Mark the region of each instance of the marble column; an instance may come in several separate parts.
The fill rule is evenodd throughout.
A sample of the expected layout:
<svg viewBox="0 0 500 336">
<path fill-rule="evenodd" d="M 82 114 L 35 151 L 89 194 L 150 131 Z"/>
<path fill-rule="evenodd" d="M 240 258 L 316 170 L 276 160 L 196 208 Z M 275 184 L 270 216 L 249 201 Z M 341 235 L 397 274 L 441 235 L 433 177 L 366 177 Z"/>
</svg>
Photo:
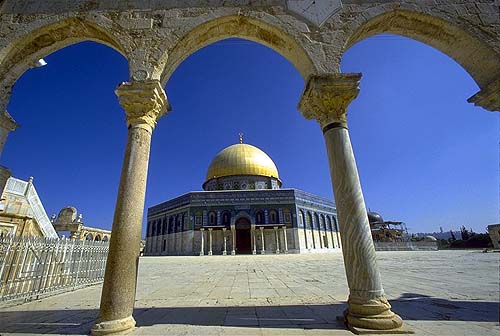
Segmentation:
<svg viewBox="0 0 500 336">
<path fill-rule="evenodd" d="M 204 228 L 200 228 L 201 245 L 200 250 L 200 256 L 203 256 L 204 254 Z"/>
<path fill-rule="evenodd" d="M 236 253 L 236 232 L 235 225 L 231 225 L 232 241 L 232 248 L 231 255 L 235 255 Z"/>
<path fill-rule="evenodd" d="M 10 132 L 16 130 L 19 126 L 10 115 L 6 110 L 4 113 L 0 115 L 0 157 L 1 155 L 8 136 Z M 0 165 L 0 196 L 5 188 L 7 181 L 11 176 L 11 171 L 6 167 Z"/>
<path fill-rule="evenodd" d="M 288 253 L 287 240 L 287 235 L 286 226 L 284 226 L 282 227 L 283 233 L 283 237 L 284 249 L 284 253 L 286 254 Z"/>
<path fill-rule="evenodd" d="M 213 254 L 212 251 L 212 244 L 213 246 L 212 241 L 213 243 L 212 236 L 212 230 L 214 229 L 210 228 L 208 229 L 209 233 L 209 247 L 208 254 L 209 256 Z"/>
<path fill-rule="evenodd" d="M 10 115 L 7 111 L 4 111 L 4 112 L 0 114 L 0 156 L 2 155 L 3 149 L 8 137 L 9 133 L 17 129 L 19 126 Z"/>
<path fill-rule="evenodd" d="M 280 253 L 279 235 L 278 231 L 278 227 L 276 226 L 275 225 L 274 229 L 276 244 L 276 248 L 275 253 L 278 254 Z"/>
<path fill-rule="evenodd" d="M 386 297 L 383 289 L 367 214 L 347 126 L 346 110 L 350 102 L 356 98 L 359 92 L 359 82 L 362 74 L 328 74 L 324 75 L 314 75 L 309 78 L 299 104 L 299 108 L 306 119 L 314 119 L 319 122 L 324 135 L 340 227 L 345 270 L 349 287 L 348 309 L 344 313 L 348 327 L 356 333 L 368 330 L 400 331 L 403 323 L 400 317 L 391 311 L 391 307 Z"/>
<path fill-rule="evenodd" d="M 255 255 L 256 255 L 256 231 L 255 226 L 252 226 L 251 230 L 252 240 L 252 254 Z"/>
<path fill-rule="evenodd" d="M 226 232 L 226 228 L 224 228 L 222 229 L 223 233 L 223 255 L 227 255 L 227 241 Z"/>
<path fill-rule="evenodd" d="M 260 227 L 261 239 L 261 254 L 265 254 L 265 245 L 264 232 L 264 228 L 262 227 Z"/>
<path fill-rule="evenodd" d="M 164 91 L 159 81 L 148 81 L 144 82 L 123 83 L 115 90 L 120 102 L 125 111 L 128 129 L 128 135 L 112 227 L 112 237 L 110 243 L 102 292 L 99 318 L 91 331 L 93 335 L 101 335 L 113 333 L 124 332 L 135 327 L 135 321 L 132 315 L 135 299 L 139 253 L 149 157 L 152 132 L 156 125 L 156 120 L 169 110 L 169 105 Z"/>
</svg>

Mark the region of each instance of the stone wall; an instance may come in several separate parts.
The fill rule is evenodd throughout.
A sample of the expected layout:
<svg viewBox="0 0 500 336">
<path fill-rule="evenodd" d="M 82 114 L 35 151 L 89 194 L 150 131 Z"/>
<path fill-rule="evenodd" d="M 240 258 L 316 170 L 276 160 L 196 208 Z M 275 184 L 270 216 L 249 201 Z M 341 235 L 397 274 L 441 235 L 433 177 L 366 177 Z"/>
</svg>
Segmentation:
<svg viewBox="0 0 500 336">
<path fill-rule="evenodd" d="M 463 1 L 459 0 L 425 1 L 418 0 L 378 1 L 362 1 L 344 0 L 340 8 L 332 8 L 330 13 L 314 15 L 314 7 L 307 11 L 298 9 L 285 0 L 253 1 L 230 0 L 226 1 L 154 1 L 64 0 L 4 0 L 0 9 L 0 43 L 1 107 L 4 111 L 8 103 L 12 86 L 20 75 L 40 58 L 68 45 L 86 40 L 97 41 L 117 50 L 129 61 L 130 81 L 159 80 L 164 85 L 178 65 L 192 53 L 213 42 L 231 37 L 239 37 L 258 42 L 275 50 L 288 59 L 306 79 L 313 74 L 338 73 L 343 53 L 354 44 L 367 37 L 386 32 L 409 37 L 431 45 L 453 58 L 474 78 L 481 90 L 470 101 L 491 110 L 500 110 L 500 21 L 498 0 Z"/>
</svg>

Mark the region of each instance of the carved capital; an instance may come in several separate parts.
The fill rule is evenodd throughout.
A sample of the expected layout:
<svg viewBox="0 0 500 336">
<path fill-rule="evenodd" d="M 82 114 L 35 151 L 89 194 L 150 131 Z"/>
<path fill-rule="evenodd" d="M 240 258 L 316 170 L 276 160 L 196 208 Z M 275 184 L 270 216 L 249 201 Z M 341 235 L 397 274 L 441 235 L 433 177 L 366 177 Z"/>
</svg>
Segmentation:
<svg viewBox="0 0 500 336">
<path fill-rule="evenodd" d="M 314 119 L 318 121 L 323 129 L 330 124 L 339 123 L 346 126 L 347 121 L 346 114 L 348 105 L 356 98 L 359 92 L 359 82 L 361 78 L 361 73 L 345 74 L 337 73 L 339 74 L 313 75 L 309 78 L 298 106 L 303 115 L 307 119 Z"/>
<path fill-rule="evenodd" d="M 115 92 L 121 105 L 125 109 L 127 124 L 128 126 L 141 125 L 150 127 L 152 131 L 156 125 L 157 120 L 163 115 L 170 111 L 170 107 L 165 93 L 159 81 L 147 81 L 143 82 L 133 82 L 131 83 L 125 82 L 119 85 Z"/>
<path fill-rule="evenodd" d="M 9 131 L 13 131 L 17 129 L 19 126 L 7 111 L 3 111 L 5 112 L 2 114 L 0 114 L 0 127 L 5 129 Z"/>
<path fill-rule="evenodd" d="M 481 90 L 473 96 L 468 99 L 468 103 L 472 103 L 476 106 L 479 106 L 489 111 L 495 111 L 500 112 L 500 80 L 497 80 Z"/>
</svg>

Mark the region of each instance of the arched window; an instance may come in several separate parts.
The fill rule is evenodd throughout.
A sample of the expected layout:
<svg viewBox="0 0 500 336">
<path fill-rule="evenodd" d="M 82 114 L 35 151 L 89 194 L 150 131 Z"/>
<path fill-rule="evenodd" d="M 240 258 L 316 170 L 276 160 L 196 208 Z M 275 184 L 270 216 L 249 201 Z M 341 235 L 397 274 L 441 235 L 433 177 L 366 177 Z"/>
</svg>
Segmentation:
<svg viewBox="0 0 500 336">
<path fill-rule="evenodd" d="M 339 232 L 339 230 L 336 217 L 334 216 L 332 216 L 333 220 L 334 228 L 335 232 Z"/>
<path fill-rule="evenodd" d="M 92 234 L 90 233 L 89 232 L 86 236 L 86 240 L 89 241 L 93 241 L 94 238 Z"/>
<path fill-rule="evenodd" d="M 175 228 L 176 226 L 176 231 L 174 232 L 180 232 L 181 230 L 181 217 L 182 216 L 178 215 L 176 217 L 176 223 Z"/>
<path fill-rule="evenodd" d="M 222 214 L 222 224 L 225 225 L 230 225 L 231 216 L 229 211 L 224 211 Z"/>
<path fill-rule="evenodd" d="M 263 211 L 260 210 L 256 212 L 256 224 L 263 224 L 264 222 L 264 215 Z"/>
<path fill-rule="evenodd" d="M 312 216 L 310 212 L 307 212 L 306 225 L 309 228 L 314 228 L 314 225 Z"/>
<path fill-rule="evenodd" d="M 305 227 L 305 219 L 304 214 L 302 210 L 300 210 L 299 213 L 299 225 L 301 225 Z"/>
<path fill-rule="evenodd" d="M 156 223 L 156 234 L 157 236 L 160 235 L 161 231 L 161 224 L 160 220 L 157 220 Z"/>
<path fill-rule="evenodd" d="M 94 241 L 101 241 L 102 240 L 100 235 L 96 235 Z"/>
<path fill-rule="evenodd" d="M 156 225 L 154 221 L 151 221 L 150 224 L 151 228 L 150 226 L 150 236 L 154 236 L 155 235 Z"/>
<path fill-rule="evenodd" d="M 215 212 L 210 212 L 208 218 L 209 216 L 209 225 L 216 225 L 217 223 L 217 216 Z"/>
<path fill-rule="evenodd" d="M 174 232 L 174 218 L 175 217 L 171 216 L 169 218 L 169 223 L 168 232 L 169 234 Z"/>
<path fill-rule="evenodd" d="M 271 210 L 269 213 L 269 220 L 271 224 L 277 224 L 278 222 L 278 214 L 276 210 Z"/>
<path fill-rule="evenodd" d="M 284 209 L 283 212 L 284 222 L 288 224 L 289 223 L 291 223 L 291 211 L 288 209 Z"/>
<path fill-rule="evenodd" d="M 331 221 L 330 216 L 327 216 L 326 218 L 328 230 L 330 231 L 334 231 L 332 225 Z"/>
<path fill-rule="evenodd" d="M 102 240 L 103 242 L 107 242 L 108 240 L 108 236 L 104 236 Z"/>
</svg>

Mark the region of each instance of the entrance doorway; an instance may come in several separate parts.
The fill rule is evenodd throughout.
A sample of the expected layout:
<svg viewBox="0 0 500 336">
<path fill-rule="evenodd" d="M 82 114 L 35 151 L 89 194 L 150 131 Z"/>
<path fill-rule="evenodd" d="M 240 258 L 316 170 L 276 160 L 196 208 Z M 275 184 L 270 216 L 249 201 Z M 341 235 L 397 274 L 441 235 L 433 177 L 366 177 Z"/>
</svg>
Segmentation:
<svg viewBox="0 0 500 336">
<path fill-rule="evenodd" d="M 236 250 L 237 254 L 251 254 L 251 225 L 249 220 L 245 218 L 241 218 L 236 221 L 235 227 L 236 225 Z"/>
</svg>

